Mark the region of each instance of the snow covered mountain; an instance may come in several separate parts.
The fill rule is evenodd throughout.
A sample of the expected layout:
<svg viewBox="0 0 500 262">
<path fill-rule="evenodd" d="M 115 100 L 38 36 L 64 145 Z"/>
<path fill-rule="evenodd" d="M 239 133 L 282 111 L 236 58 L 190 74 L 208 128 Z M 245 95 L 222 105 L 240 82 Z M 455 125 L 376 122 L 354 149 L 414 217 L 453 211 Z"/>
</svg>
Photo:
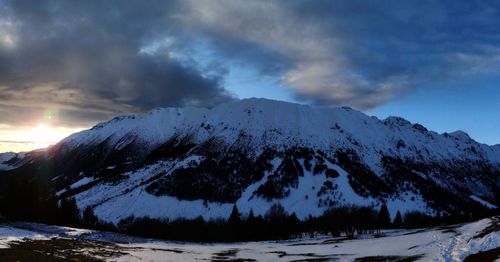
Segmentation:
<svg viewBox="0 0 500 262">
<path fill-rule="evenodd" d="M 402 213 L 415 210 L 432 215 L 443 214 L 463 214 L 500 206 L 500 147 L 477 143 L 462 131 L 440 134 L 398 117 L 380 120 L 349 108 L 321 108 L 263 99 L 246 99 L 222 104 L 211 109 L 190 107 L 156 109 L 144 115 L 118 117 L 68 137 L 50 148 L 21 154 L 0 154 L 0 180 L 13 175 L 31 177 L 41 177 L 55 186 L 61 198 L 74 197 L 81 209 L 91 206 L 98 217 L 115 223 L 129 216 L 160 218 L 193 218 L 201 215 L 205 218 L 227 217 L 235 203 L 241 212 L 265 213 L 273 203 L 281 203 L 289 213 L 295 212 L 299 218 L 321 215 L 327 208 L 349 204 L 377 207 L 386 202 L 393 218 L 398 210 Z"/>
</svg>

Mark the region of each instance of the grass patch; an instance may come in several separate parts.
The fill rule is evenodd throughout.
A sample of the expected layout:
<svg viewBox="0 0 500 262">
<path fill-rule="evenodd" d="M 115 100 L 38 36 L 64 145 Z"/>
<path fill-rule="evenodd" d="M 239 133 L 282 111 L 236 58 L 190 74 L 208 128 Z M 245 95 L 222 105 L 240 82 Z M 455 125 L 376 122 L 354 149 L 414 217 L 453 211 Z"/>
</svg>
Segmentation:
<svg viewBox="0 0 500 262">
<path fill-rule="evenodd" d="M 286 252 L 282 251 L 272 251 L 271 254 L 277 254 L 279 258 L 282 258 L 286 256 L 302 256 L 306 258 L 295 260 L 290 260 L 295 262 L 304 261 L 334 261 L 339 259 L 335 256 L 340 256 L 338 255 L 333 256 L 331 255 L 320 255 L 313 253 L 296 253 L 290 254 Z"/>
<path fill-rule="evenodd" d="M 239 249 L 231 249 L 227 250 L 221 251 L 217 253 L 214 253 L 214 256 L 225 257 L 235 257 L 238 252 L 239 252 Z"/>
<path fill-rule="evenodd" d="M 458 233 L 456 229 L 460 226 L 461 226 L 460 224 L 457 224 L 453 225 L 448 225 L 439 227 L 439 231 L 440 230 L 444 233 L 451 233 L 457 235 L 458 235 Z"/>
<path fill-rule="evenodd" d="M 41 262 L 50 261 L 104 261 L 105 259 L 127 254 L 121 250 L 118 246 L 103 242 L 97 241 L 55 238 L 50 240 L 30 240 L 14 242 L 9 243 L 10 248 L 0 249 L 0 261 L 37 261 Z"/>
<path fill-rule="evenodd" d="M 184 251 L 179 249 L 173 249 L 157 248 L 150 248 L 150 250 L 157 251 L 162 251 L 175 253 L 179 254 L 184 253 Z"/>
<path fill-rule="evenodd" d="M 211 261 L 214 262 L 222 262 L 222 261 L 226 262 L 230 261 L 231 262 L 244 262 L 257 261 L 253 259 L 243 258 L 236 258 L 236 256 L 239 251 L 239 249 L 228 249 L 230 250 L 226 250 L 218 252 L 213 254 Z"/>
</svg>

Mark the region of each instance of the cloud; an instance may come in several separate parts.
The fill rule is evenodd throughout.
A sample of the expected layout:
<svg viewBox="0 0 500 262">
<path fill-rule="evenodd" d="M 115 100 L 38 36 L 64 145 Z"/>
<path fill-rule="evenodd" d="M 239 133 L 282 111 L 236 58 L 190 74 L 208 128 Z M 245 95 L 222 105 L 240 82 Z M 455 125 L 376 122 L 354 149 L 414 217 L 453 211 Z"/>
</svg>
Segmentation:
<svg viewBox="0 0 500 262">
<path fill-rule="evenodd" d="M 276 74 L 281 78 L 282 84 L 295 91 L 298 99 L 320 104 L 353 106 L 360 109 L 370 109 L 430 83 L 438 84 L 452 79 L 456 80 L 488 74 L 498 74 L 500 50 L 498 46 L 500 38 L 496 27 L 500 23 L 499 6 L 493 2 L 475 1 L 420 1 L 416 2 L 396 1 L 254 1 L 216 1 L 192 0 L 184 1 L 183 12 L 178 18 L 182 23 L 212 39 L 214 48 L 218 50 L 222 56 L 242 59 L 261 69 L 262 73 Z M 247 45 L 259 50 L 259 56 L 255 55 L 256 51 L 246 53 Z"/>
<path fill-rule="evenodd" d="M 60 124 L 69 125 L 87 123 L 104 120 L 117 114 L 142 112 L 158 106 L 211 105 L 233 98 L 222 86 L 222 75 L 207 75 L 198 68 L 197 64 L 184 62 L 170 55 L 176 47 L 166 45 L 144 52 L 145 47 L 168 36 L 175 38 L 177 29 L 171 23 L 171 10 L 175 9 L 176 2 L 152 1 L 142 5 L 139 1 L 85 1 L 79 2 L 47 1 L 7 1 L 0 9 L 0 98 L 0 110 L 7 114 L 1 120 L 9 123 L 26 121 L 26 118 L 21 118 L 14 115 L 12 108 L 21 108 L 22 113 L 34 119 L 45 109 L 52 109 L 60 111 Z"/>
<path fill-rule="evenodd" d="M 116 114 L 142 112 L 158 106 L 213 105 L 233 98 L 225 86 L 225 76 L 234 64 L 254 70 L 260 75 L 278 79 L 282 86 L 293 91 L 297 99 L 315 104 L 342 106 L 347 105 L 364 110 L 378 106 L 416 89 L 437 83 L 499 73 L 500 66 L 499 6 L 493 2 L 473 1 L 332 1 L 194 0 L 172 1 L 82 1 L 21 0 L 0 2 L 0 122 L 12 123 L 36 118 L 47 109 L 58 111 L 58 121 L 63 125 L 74 125 L 104 120 Z M 19 114 L 11 114 L 13 107 Z"/>
</svg>

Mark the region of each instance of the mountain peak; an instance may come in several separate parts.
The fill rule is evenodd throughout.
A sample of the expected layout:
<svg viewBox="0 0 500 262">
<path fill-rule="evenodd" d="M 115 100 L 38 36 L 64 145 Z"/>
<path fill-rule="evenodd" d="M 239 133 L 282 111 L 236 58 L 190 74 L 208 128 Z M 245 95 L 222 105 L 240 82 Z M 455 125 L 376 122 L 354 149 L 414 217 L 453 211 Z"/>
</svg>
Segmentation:
<svg viewBox="0 0 500 262">
<path fill-rule="evenodd" d="M 459 130 L 449 133 L 449 135 L 458 139 L 462 141 L 467 141 L 471 140 L 470 136 L 465 132 L 461 130 Z"/>
<path fill-rule="evenodd" d="M 106 140 L 110 143 L 129 141 L 140 141 L 146 148 L 155 148 L 173 136 L 188 135 L 193 143 L 199 143 L 209 138 L 215 138 L 223 143 L 232 144 L 238 141 L 243 133 L 247 136 L 247 143 L 255 150 L 264 150 L 268 147 L 309 147 L 321 150 L 341 149 L 353 150 L 362 156 L 366 154 L 368 162 L 374 162 L 367 156 L 380 155 L 380 151 L 385 155 L 430 161 L 440 161 L 444 159 L 461 159 L 471 157 L 466 151 L 471 140 L 467 134 L 461 131 L 440 135 L 427 129 L 421 125 L 412 123 L 401 117 L 391 116 L 382 121 L 375 117 L 370 117 L 359 111 L 341 108 L 319 107 L 260 98 L 250 98 L 223 103 L 210 109 L 197 107 L 167 108 L 158 108 L 143 115 L 121 116 L 97 125 L 92 129 L 75 134 L 65 139 L 63 143 L 77 145 L 90 142 L 99 143 Z M 483 157 L 494 162 L 500 162 L 494 154 L 485 153 Z M 490 152 L 486 145 L 478 145 L 479 152 Z M 465 143 L 458 145 L 454 142 L 457 138 Z M 407 147 L 400 147 L 404 143 Z M 412 151 L 405 149 L 412 147 Z"/>
<path fill-rule="evenodd" d="M 48 159 L 54 162 L 54 171 L 48 179 L 54 183 L 60 197 L 75 197 L 80 207 L 92 206 L 99 217 L 107 221 L 117 222 L 129 216 L 146 216 L 159 218 L 196 217 L 215 218 L 228 214 L 234 204 L 245 213 L 252 210 L 257 214 L 264 214 L 273 202 L 280 202 L 289 213 L 295 212 L 300 218 L 317 215 L 332 207 L 351 204 L 369 206 L 378 206 L 386 202 L 392 213 L 417 210 L 431 214 L 438 212 L 459 212 L 481 203 L 470 203 L 464 200 L 474 196 L 496 204 L 498 187 L 495 183 L 500 161 L 499 149 L 472 141 L 463 131 L 440 135 L 400 117 L 388 117 L 383 121 L 352 109 L 310 106 L 259 98 L 251 98 L 224 103 L 211 108 L 191 107 L 154 109 L 147 114 L 117 117 L 87 130 L 71 135 L 43 154 L 28 154 L 13 160 L 11 155 L 0 155 L 0 168 L 7 172 L 29 172 L 25 176 L 35 175 L 48 176 L 38 166 Z M 446 203 L 440 203 L 442 198 L 454 200 Z"/>
<path fill-rule="evenodd" d="M 390 116 L 383 120 L 384 124 L 389 125 L 406 126 L 410 126 L 411 124 L 411 122 L 401 117 L 395 116 Z"/>
</svg>

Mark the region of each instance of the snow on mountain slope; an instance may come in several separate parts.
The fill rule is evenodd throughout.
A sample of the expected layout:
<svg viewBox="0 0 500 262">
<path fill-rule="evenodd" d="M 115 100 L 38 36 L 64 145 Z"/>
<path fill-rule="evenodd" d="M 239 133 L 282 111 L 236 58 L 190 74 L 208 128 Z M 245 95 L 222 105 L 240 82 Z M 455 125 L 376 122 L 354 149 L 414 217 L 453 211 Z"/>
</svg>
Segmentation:
<svg viewBox="0 0 500 262">
<path fill-rule="evenodd" d="M 226 217 L 234 204 L 244 213 L 251 211 L 263 215 L 273 203 L 278 203 L 301 218 L 320 214 L 330 207 L 352 204 L 377 207 L 387 202 L 392 217 L 398 212 L 417 210 L 431 215 L 467 212 L 487 207 L 469 196 L 474 196 L 496 206 L 500 205 L 500 148 L 477 143 L 462 131 L 438 134 L 398 117 L 380 120 L 349 108 L 335 108 L 315 107 L 262 99 L 245 99 L 219 105 L 211 109 L 190 107 L 156 109 L 144 115 L 122 116 L 97 125 L 91 129 L 74 134 L 50 148 L 44 153 L 30 154 L 20 167 L 6 172 L 11 174 L 22 173 L 36 174 L 38 165 L 49 163 L 53 170 L 49 178 L 54 184 L 60 197 L 75 197 L 80 207 L 91 206 L 101 219 L 116 222 L 129 216 L 146 216 L 160 218 L 193 217 L 202 216 L 206 218 Z"/>
<path fill-rule="evenodd" d="M 241 132 L 252 136 L 252 147 L 257 150 L 272 146 L 305 146 L 323 150 L 333 148 L 355 148 L 370 162 L 370 156 L 376 155 L 380 151 L 400 157 L 429 162 L 447 159 L 478 159 L 485 158 L 500 165 L 500 158 L 494 150 L 486 145 L 476 143 L 468 135 L 461 131 L 440 135 L 398 117 L 389 117 L 383 121 L 348 108 L 323 108 L 262 99 L 246 99 L 220 105 L 210 110 L 203 108 L 174 108 L 156 109 L 145 115 L 118 117 L 110 121 L 97 125 L 93 128 L 70 136 L 61 142 L 74 147 L 82 144 L 99 143 L 110 138 L 109 144 L 113 144 L 118 148 L 136 137 L 147 146 L 152 147 L 165 141 L 177 134 L 192 134 L 194 143 L 201 142 L 211 137 L 223 138 L 229 144 L 236 142 Z M 397 145 L 401 139 L 406 146 Z M 420 155 L 415 154 L 416 150 L 420 151 Z M 476 154 L 471 154 L 470 150 L 474 150 Z"/>
<path fill-rule="evenodd" d="M 0 171 L 6 171 L 14 169 L 20 165 L 20 163 L 18 160 L 24 159 L 25 153 L 20 153 L 6 152 L 8 153 L 4 153 L 0 154 Z"/>
<path fill-rule="evenodd" d="M 6 162 L 10 160 L 15 157 L 15 153 L 13 153 L 9 152 L 9 153 L 0 154 L 0 170 L 8 170 L 14 168 Z"/>
</svg>

